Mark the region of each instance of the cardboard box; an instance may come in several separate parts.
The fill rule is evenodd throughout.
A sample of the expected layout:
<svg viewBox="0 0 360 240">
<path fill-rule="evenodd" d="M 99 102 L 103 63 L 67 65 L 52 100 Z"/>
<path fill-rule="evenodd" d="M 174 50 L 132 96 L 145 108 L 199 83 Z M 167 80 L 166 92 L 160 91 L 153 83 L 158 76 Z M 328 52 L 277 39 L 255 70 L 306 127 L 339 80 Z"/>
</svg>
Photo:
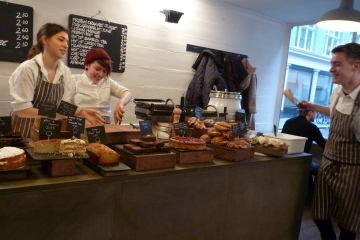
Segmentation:
<svg viewBox="0 0 360 240">
<path fill-rule="evenodd" d="M 275 137 L 273 133 L 264 133 L 264 136 L 267 137 L 275 138 L 279 139 L 285 142 L 288 146 L 288 150 L 287 154 L 290 154 L 301 153 L 304 151 L 305 143 L 307 139 L 308 138 L 282 133 L 277 133 L 277 136 Z"/>
</svg>

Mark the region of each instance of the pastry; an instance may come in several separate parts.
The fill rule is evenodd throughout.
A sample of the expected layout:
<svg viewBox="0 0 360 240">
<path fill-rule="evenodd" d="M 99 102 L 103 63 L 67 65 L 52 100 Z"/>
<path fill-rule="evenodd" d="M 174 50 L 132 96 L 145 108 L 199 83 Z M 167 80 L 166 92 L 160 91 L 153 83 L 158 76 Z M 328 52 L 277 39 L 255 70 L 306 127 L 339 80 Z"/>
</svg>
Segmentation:
<svg viewBox="0 0 360 240">
<path fill-rule="evenodd" d="M 26 162 L 26 156 L 24 150 L 19 148 L 13 147 L 4 147 L 0 149 L 0 170 L 7 170 L 19 168 L 25 166 Z"/>
<path fill-rule="evenodd" d="M 86 150 L 89 155 L 91 159 L 91 160 L 100 165 L 118 164 L 120 161 L 120 155 L 116 152 L 105 145 L 104 144 L 96 143 L 90 143 L 87 147 L 86 145 Z"/>
<path fill-rule="evenodd" d="M 215 122 L 214 121 L 213 119 L 205 119 L 204 122 L 204 124 L 207 128 L 212 127 L 213 127 Z"/>
<path fill-rule="evenodd" d="M 203 121 L 199 120 L 198 120 L 193 124 L 193 128 L 196 129 L 202 129 L 206 128 Z"/>
<path fill-rule="evenodd" d="M 156 136 L 153 134 L 145 134 L 147 135 L 142 135 L 140 138 L 140 140 L 149 142 L 153 142 L 156 141 Z"/>
<path fill-rule="evenodd" d="M 60 153 L 64 155 L 68 155 L 71 157 L 75 155 L 79 155 L 84 156 L 86 152 L 85 141 L 74 137 L 70 139 L 65 139 L 60 141 L 59 152 Z"/>
<path fill-rule="evenodd" d="M 193 126 L 196 121 L 196 117 L 190 117 L 187 122 L 189 127 L 193 127 Z"/>
<path fill-rule="evenodd" d="M 210 128 L 210 130 L 209 128 L 207 134 L 212 137 L 218 137 L 222 136 L 222 132 L 214 128 Z"/>
<path fill-rule="evenodd" d="M 216 122 L 214 125 L 215 129 L 219 130 L 220 131 L 227 131 L 231 129 L 231 125 L 223 121 L 219 122 Z"/>
<path fill-rule="evenodd" d="M 213 139 L 212 137 L 211 144 L 221 146 L 226 146 L 228 142 L 228 140 L 224 137 L 214 137 Z"/>
<path fill-rule="evenodd" d="M 177 136 L 169 139 L 169 146 L 172 148 L 178 149 L 197 150 L 204 150 L 206 147 L 206 142 L 202 139 L 190 137 L 185 137 Z"/>
<path fill-rule="evenodd" d="M 200 136 L 200 139 L 202 139 L 208 144 L 212 143 L 211 142 L 211 137 L 207 134 L 203 134 L 205 135 Z"/>
<path fill-rule="evenodd" d="M 243 138 L 239 138 L 238 140 L 233 141 L 229 141 L 226 146 L 230 148 L 245 149 L 251 147 L 251 145 L 248 141 Z"/>
</svg>

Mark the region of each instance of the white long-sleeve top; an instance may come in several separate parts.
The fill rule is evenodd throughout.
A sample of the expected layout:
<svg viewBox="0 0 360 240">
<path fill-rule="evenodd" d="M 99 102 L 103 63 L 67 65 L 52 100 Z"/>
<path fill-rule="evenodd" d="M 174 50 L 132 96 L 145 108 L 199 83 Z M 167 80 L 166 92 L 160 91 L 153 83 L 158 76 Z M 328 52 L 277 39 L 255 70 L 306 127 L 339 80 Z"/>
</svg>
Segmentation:
<svg viewBox="0 0 360 240">
<path fill-rule="evenodd" d="M 85 72 L 82 74 L 76 74 L 71 76 L 72 79 L 75 86 L 73 90 L 74 92 L 73 103 L 81 108 L 87 108 L 97 110 L 99 111 L 101 116 L 111 117 L 111 96 L 121 98 L 121 96 L 125 91 L 129 91 L 129 89 L 121 85 L 114 80 L 110 78 L 105 78 L 99 81 L 97 84 L 92 82 L 86 75 Z"/>
<path fill-rule="evenodd" d="M 36 88 L 39 75 L 39 64 L 42 75 L 42 81 L 47 81 L 49 83 L 48 74 L 43 64 L 42 53 L 40 53 L 33 58 L 25 61 L 18 66 L 10 77 L 9 80 L 10 95 L 12 96 L 13 100 L 11 104 L 13 111 L 18 111 L 33 107 L 32 102 L 34 98 L 35 86 Z M 70 70 L 62 61 L 58 61 L 58 64 L 53 82 L 53 84 L 58 84 L 63 75 L 64 90 L 64 94 L 60 100 L 71 102 L 72 94 L 72 90 L 71 74 Z"/>
</svg>

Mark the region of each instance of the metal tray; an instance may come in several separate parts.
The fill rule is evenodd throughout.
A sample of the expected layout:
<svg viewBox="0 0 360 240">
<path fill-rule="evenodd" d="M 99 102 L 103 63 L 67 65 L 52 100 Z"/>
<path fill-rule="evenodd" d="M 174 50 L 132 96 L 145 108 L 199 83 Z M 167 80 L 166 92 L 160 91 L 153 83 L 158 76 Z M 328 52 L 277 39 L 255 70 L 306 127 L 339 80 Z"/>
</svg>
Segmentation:
<svg viewBox="0 0 360 240">
<path fill-rule="evenodd" d="M 89 158 L 89 156 L 88 154 L 81 156 L 74 156 L 72 157 L 65 155 L 50 153 L 34 153 L 34 148 L 29 148 L 24 150 L 31 156 L 33 160 L 41 160 L 39 161 L 48 160 L 61 160 L 74 159 L 78 159 Z"/>
</svg>

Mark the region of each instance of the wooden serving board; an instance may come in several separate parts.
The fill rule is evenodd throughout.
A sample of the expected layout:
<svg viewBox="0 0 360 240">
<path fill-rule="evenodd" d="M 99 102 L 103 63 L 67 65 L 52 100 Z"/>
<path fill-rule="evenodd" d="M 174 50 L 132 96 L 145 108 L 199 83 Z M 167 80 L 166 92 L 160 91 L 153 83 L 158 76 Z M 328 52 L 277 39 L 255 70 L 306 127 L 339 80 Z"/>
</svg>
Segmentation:
<svg viewBox="0 0 360 240">
<path fill-rule="evenodd" d="M 239 149 L 231 148 L 220 146 L 209 144 L 210 145 L 206 145 L 214 150 L 214 156 L 217 158 L 223 159 L 231 161 L 239 161 L 248 159 L 254 157 L 255 148 L 251 146 L 250 148 L 244 149 Z"/>
<path fill-rule="evenodd" d="M 207 148 L 204 150 L 197 150 L 199 151 L 194 150 L 190 150 L 172 149 L 172 150 L 176 155 L 176 162 L 180 164 L 191 163 L 196 163 L 213 162 L 214 156 L 214 152 L 212 148 Z"/>
<path fill-rule="evenodd" d="M 136 129 L 131 126 L 127 125 L 107 124 L 104 125 L 104 126 L 106 134 L 106 140 L 103 144 L 107 145 L 122 144 L 128 143 L 130 139 L 139 139 L 140 137 L 140 130 Z"/>
<path fill-rule="evenodd" d="M 256 152 L 273 156 L 283 156 L 287 154 L 288 150 L 288 149 L 283 150 L 272 147 L 264 147 L 259 145 L 255 145 L 255 152 Z"/>
<path fill-rule="evenodd" d="M 90 159 L 83 159 L 83 163 L 90 168 L 104 177 L 109 176 L 127 175 L 128 174 L 128 170 L 131 168 L 121 162 L 117 164 L 107 165 L 100 165 L 95 163 Z"/>
<path fill-rule="evenodd" d="M 175 167 L 176 159 L 176 154 L 171 152 L 167 153 L 163 153 L 159 152 L 151 154 L 134 154 L 130 152 L 123 149 L 123 145 L 115 145 L 111 147 L 120 154 L 120 161 L 131 168 L 132 170 L 137 171 L 153 170 L 158 169 L 171 168 Z"/>
</svg>

